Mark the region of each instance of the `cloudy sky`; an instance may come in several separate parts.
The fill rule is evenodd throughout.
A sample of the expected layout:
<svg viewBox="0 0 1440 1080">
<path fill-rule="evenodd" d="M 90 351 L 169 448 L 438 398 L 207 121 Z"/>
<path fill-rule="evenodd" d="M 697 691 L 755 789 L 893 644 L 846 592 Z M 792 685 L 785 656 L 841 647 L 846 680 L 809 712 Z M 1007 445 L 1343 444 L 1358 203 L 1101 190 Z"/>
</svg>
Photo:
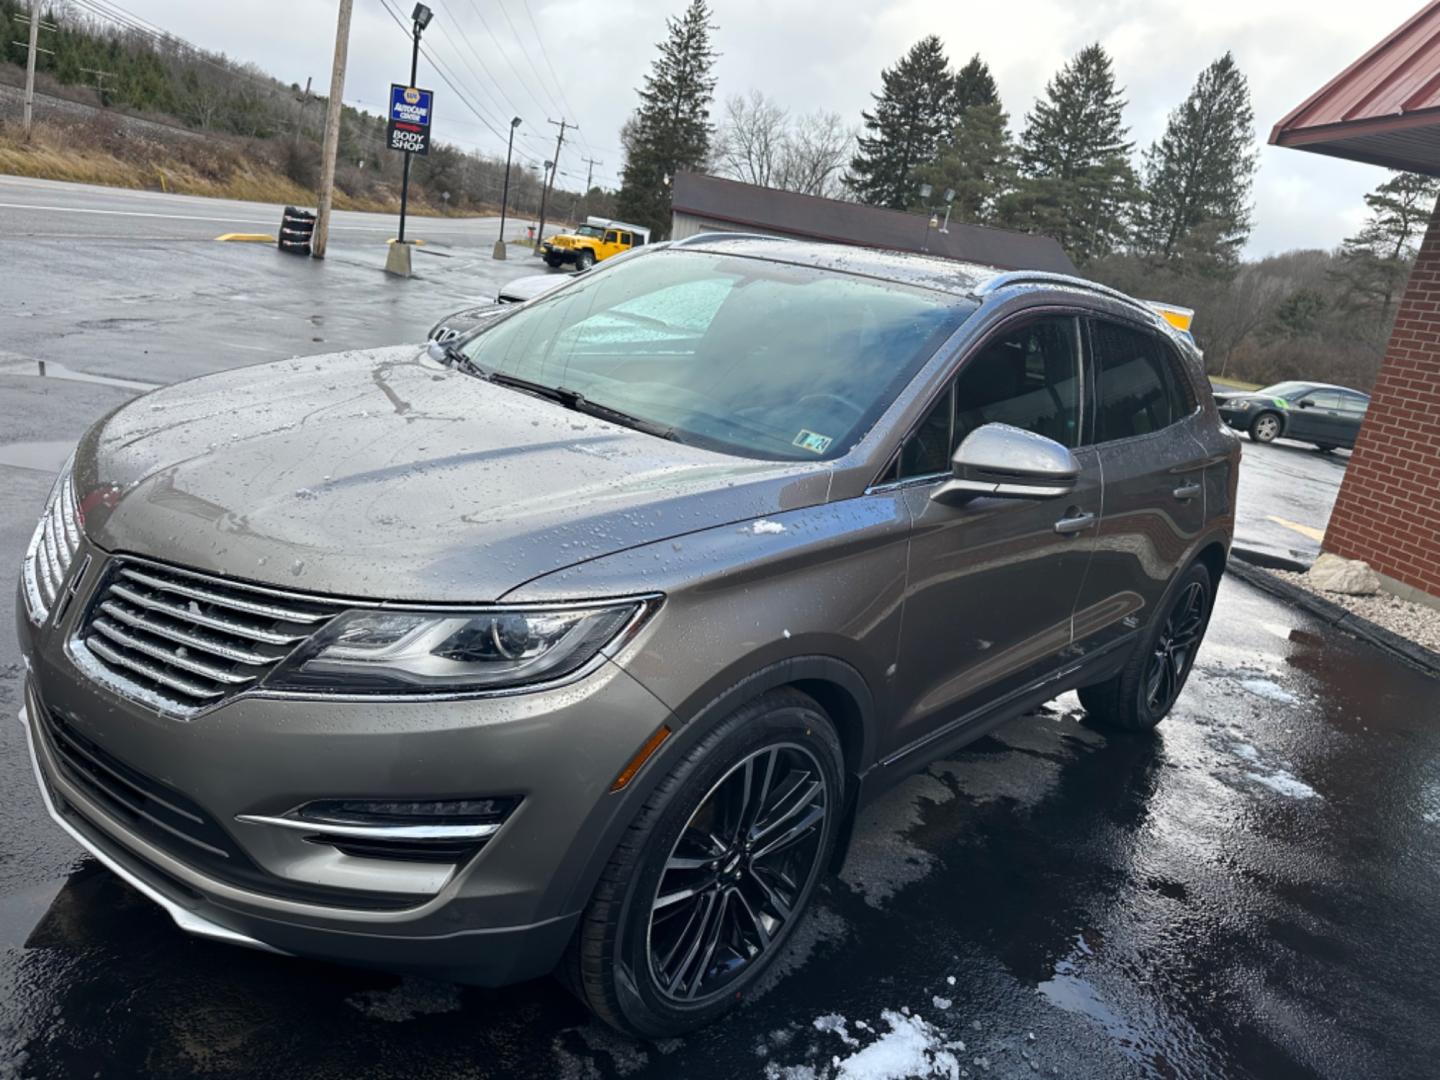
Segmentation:
<svg viewBox="0 0 1440 1080">
<path fill-rule="evenodd" d="M 1097 39 L 1109 50 L 1130 103 L 1128 117 L 1139 148 L 1156 138 L 1202 67 L 1227 49 L 1233 51 L 1253 90 L 1257 141 L 1263 144 L 1273 123 L 1416 10 L 1419 0 L 1101 0 L 964 0 L 713 0 L 719 52 L 717 99 L 758 88 L 797 113 L 823 108 L 858 121 L 880 76 L 918 37 L 936 32 L 957 64 L 977 52 L 991 65 L 1016 130 L 1049 77 L 1076 50 Z M 562 156 L 561 171 L 583 182 L 586 157 L 598 159 L 597 178 L 613 186 L 621 158 L 616 139 L 669 15 L 679 11 L 686 0 L 428 0 L 436 14 L 425 41 L 482 119 L 464 105 L 423 58 L 419 82 L 437 89 L 436 135 L 467 146 L 504 153 L 499 132 L 513 114 L 524 118 L 516 151 L 536 161 L 553 151 L 555 129 L 545 122 L 563 112 L 581 128 Z M 336 0 L 252 0 L 218 3 L 183 0 L 124 0 L 125 9 L 202 47 L 254 62 L 273 75 L 302 85 L 309 75 L 322 90 L 328 86 Z M 1255 223 L 1248 254 L 1258 255 L 1305 246 L 1332 247 L 1364 220 L 1363 194 L 1386 177 L 1382 169 L 1263 146 L 1255 191 Z M 380 112 L 389 81 L 405 81 L 408 43 L 380 0 L 356 0 L 345 100 Z M 412 0 L 387 0 L 408 16 Z"/>
</svg>

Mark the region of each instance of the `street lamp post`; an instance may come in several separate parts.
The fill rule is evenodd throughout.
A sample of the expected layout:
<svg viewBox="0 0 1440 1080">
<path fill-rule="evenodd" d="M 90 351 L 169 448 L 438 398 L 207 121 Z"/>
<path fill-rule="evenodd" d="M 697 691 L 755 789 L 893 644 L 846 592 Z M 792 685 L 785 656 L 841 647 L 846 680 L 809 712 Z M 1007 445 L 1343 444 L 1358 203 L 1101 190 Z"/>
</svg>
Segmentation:
<svg viewBox="0 0 1440 1080">
<path fill-rule="evenodd" d="M 418 53 L 422 31 L 427 27 L 433 17 L 431 9 L 423 3 L 417 3 L 412 14 L 412 61 L 409 86 L 416 86 L 418 70 Z M 408 201 L 408 188 L 413 154 L 407 152 L 404 156 L 399 224 L 397 242 L 403 244 L 405 240 L 405 225 Z"/>
<path fill-rule="evenodd" d="M 504 237 L 513 144 L 514 132 L 521 122 L 521 117 L 512 118 L 507 146 L 507 158 L 502 193 L 502 207 L 499 234 L 493 253 L 494 259 L 503 260 L 507 259 L 507 250 Z"/>
</svg>

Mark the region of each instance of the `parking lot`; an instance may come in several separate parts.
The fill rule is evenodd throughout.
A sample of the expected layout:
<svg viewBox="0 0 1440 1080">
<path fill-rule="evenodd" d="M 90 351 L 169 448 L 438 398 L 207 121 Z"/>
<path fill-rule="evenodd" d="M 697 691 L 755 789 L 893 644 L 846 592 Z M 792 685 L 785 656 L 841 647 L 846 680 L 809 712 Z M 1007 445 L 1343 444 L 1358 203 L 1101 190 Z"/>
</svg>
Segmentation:
<svg viewBox="0 0 1440 1080">
<path fill-rule="evenodd" d="M 1156 1077 L 1421 1076 L 1434 1072 L 1440 878 L 1440 684 L 1230 578 L 1222 584 L 1210 633 L 1178 709 L 1153 737 L 1103 737 L 1083 725 L 1070 695 L 907 781 L 866 813 L 843 875 L 829 883 L 774 980 L 729 1022 L 679 1041 L 642 1045 L 609 1033 L 548 979 L 496 992 L 234 950 L 183 936 L 162 912 L 93 862 L 43 815 L 18 724 L 0 723 L 0 908 L 0 1076 L 769 1077 L 993 1076 Z M 410 231 L 429 240 L 409 282 L 379 272 L 393 219 L 342 214 L 324 265 L 213 238 L 224 231 L 262 229 L 271 208 L 0 179 L 0 251 L 12 271 L 0 323 L 0 557 L 15 568 L 57 464 L 94 419 L 151 385 L 267 359 L 418 340 L 437 316 L 539 266 L 537 259 L 491 260 L 496 222 L 415 220 Z M 1346 460 L 1283 442 L 1246 448 L 1237 543 L 1303 559 L 1314 552 Z M 21 673 L 10 590 L 0 614 L 0 712 L 16 714 Z"/>
</svg>

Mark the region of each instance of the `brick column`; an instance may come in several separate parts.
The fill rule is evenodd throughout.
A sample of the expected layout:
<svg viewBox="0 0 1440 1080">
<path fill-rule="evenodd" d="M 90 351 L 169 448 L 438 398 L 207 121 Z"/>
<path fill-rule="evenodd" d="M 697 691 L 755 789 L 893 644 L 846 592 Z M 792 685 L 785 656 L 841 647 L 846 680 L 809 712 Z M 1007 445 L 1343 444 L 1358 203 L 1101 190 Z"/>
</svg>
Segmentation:
<svg viewBox="0 0 1440 1080">
<path fill-rule="evenodd" d="M 1438 203 L 1400 303 L 1369 408 L 1331 517 L 1322 547 L 1347 558 L 1363 559 L 1382 574 L 1440 598 L 1440 207 Z"/>
</svg>

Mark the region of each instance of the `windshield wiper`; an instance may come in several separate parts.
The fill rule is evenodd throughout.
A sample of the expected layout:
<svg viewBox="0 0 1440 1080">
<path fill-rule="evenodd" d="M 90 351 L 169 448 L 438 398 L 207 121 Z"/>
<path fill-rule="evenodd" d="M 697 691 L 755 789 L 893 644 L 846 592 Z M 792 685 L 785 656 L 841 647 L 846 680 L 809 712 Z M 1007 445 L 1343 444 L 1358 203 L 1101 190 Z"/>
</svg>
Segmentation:
<svg viewBox="0 0 1440 1080">
<path fill-rule="evenodd" d="M 560 404 L 566 408 L 602 419 L 671 441 L 683 442 L 673 427 L 637 416 L 619 409 L 591 401 L 581 392 L 567 387 L 554 387 L 506 373 L 496 371 L 489 374 L 489 381 L 521 390 Z"/>
<path fill-rule="evenodd" d="M 476 363 L 458 347 L 451 343 L 430 342 L 429 348 L 432 358 L 483 380 L 490 381 L 494 373 L 490 370 Z"/>
</svg>

